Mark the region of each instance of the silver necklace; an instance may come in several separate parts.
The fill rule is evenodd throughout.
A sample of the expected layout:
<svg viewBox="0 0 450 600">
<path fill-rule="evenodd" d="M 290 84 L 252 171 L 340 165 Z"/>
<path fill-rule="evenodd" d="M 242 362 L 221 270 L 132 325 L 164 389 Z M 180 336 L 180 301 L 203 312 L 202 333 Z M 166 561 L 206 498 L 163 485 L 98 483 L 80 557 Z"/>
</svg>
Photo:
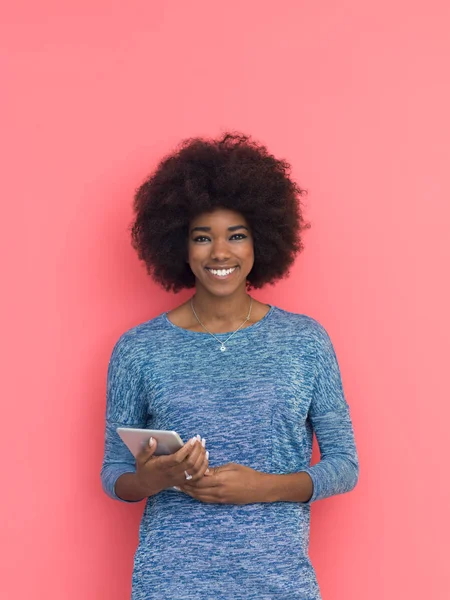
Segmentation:
<svg viewBox="0 0 450 600">
<path fill-rule="evenodd" d="M 250 297 L 251 300 L 248 314 L 246 318 L 243 322 L 226 340 L 222 341 L 214 334 L 208 330 L 206 326 L 202 323 L 195 311 L 193 304 L 193 297 L 191 297 L 190 304 L 194 315 L 199 324 L 203 327 L 203 329 L 218 341 L 220 345 L 220 349 L 223 353 L 227 349 L 225 345 L 245 324 L 249 321 L 251 312 L 253 299 Z"/>
</svg>

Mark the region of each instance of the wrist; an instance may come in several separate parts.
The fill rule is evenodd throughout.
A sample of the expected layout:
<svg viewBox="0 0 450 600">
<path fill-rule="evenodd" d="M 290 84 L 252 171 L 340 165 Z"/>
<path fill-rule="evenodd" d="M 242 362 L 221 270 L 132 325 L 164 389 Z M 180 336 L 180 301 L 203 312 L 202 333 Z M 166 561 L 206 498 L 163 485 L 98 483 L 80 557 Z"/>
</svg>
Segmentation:
<svg viewBox="0 0 450 600">
<path fill-rule="evenodd" d="M 278 501 L 278 492 L 277 475 L 266 473 L 261 473 L 261 477 L 258 488 L 259 502 L 272 503 Z"/>
<path fill-rule="evenodd" d="M 137 472 L 133 475 L 135 475 L 135 489 L 144 497 L 149 497 L 154 495 L 158 493 L 168 487 L 161 483 L 157 477 L 152 477 L 151 482 L 149 482 Z"/>
<path fill-rule="evenodd" d="M 261 487 L 261 494 L 263 498 L 261 501 L 266 502 L 307 502 L 311 497 L 313 493 L 313 485 L 312 480 L 309 474 L 303 471 L 289 474 L 265 474 Z"/>
</svg>

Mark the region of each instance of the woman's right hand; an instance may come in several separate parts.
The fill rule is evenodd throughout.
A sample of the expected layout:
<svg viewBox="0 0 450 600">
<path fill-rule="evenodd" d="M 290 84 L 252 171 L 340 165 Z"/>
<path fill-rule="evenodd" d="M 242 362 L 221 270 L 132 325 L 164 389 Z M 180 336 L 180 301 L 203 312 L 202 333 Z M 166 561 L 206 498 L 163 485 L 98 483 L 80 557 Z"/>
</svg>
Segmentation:
<svg viewBox="0 0 450 600">
<path fill-rule="evenodd" d="M 173 454 L 167 455 L 154 456 L 157 446 L 157 442 L 153 437 L 150 444 L 141 451 L 136 458 L 136 478 L 143 490 L 149 491 L 149 495 L 153 495 L 159 491 L 167 488 L 181 486 L 186 480 L 186 474 L 191 475 L 190 482 L 196 481 L 208 474 L 208 462 L 209 454 L 205 448 L 205 440 L 197 436 L 187 441 L 182 448 Z"/>
</svg>

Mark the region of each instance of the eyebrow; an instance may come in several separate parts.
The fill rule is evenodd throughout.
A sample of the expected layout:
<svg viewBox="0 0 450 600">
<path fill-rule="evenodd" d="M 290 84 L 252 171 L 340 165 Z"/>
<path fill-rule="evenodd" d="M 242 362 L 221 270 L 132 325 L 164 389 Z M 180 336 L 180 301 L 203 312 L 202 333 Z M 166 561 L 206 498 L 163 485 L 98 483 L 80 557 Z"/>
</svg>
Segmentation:
<svg viewBox="0 0 450 600">
<path fill-rule="evenodd" d="M 211 231 L 210 227 L 203 226 L 205 227 L 200 226 L 198 227 L 194 227 L 191 231 L 192 234 L 194 231 L 198 231 L 207 232 Z M 229 226 L 228 231 L 232 232 L 240 229 L 244 229 L 248 231 L 247 227 L 243 225 L 237 225 L 233 226 Z"/>
</svg>

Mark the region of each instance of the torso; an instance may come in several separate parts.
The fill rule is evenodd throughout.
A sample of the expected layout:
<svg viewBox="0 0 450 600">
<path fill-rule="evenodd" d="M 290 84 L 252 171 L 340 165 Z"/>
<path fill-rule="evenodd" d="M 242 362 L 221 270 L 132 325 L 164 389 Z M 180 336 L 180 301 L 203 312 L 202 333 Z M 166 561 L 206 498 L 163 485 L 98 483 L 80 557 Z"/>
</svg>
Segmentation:
<svg viewBox="0 0 450 600">
<path fill-rule="evenodd" d="M 197 332 L 188 319 L 188 303 L 171 312 L 183 326 L 179 327 L 165 313 L 132 330 L 117 357 L 131 354 L 134 367 L 139 374 L 143 392 L 133 412 L 129 406 L 122 413 L 127 421 L 122 426 L 175 430 L 185 441 L 197 433 L 205 437 L 212 467 L 234 462 L 266 473 L 281 474 L 302 471 L 310 464 L 312 450 L 312 427 L 307 417 L 315 388 L 318 326 L 312 319 L 256 302 L 251 323 L 231 338 L 225 352 L 220 351 L 219 344 L 203 331 Z M 147 501 L 140 529 L 140 542 L 135 556 L 133 580 L 133 600 L 168 598 L 199 598 L 198 591 L 207 589 L 207 598 L 226 600 L 285 598 L 295 600 L 320 600 L 320 592 L 308 554 L 309 532 L 309 506 L 292 502 L 257 503 L 238 505 L 199 502 L 184 494 L 165 489 Z M 128 402 L 127 382 L 123 379 L 124 391 L 116 393 L 122 405 Z M 110 427 L 115 428 L 119 419 L 116 413 Z M 227 323 L 227 327 L 237 328 L 240 323 Z"/>
</svg>

